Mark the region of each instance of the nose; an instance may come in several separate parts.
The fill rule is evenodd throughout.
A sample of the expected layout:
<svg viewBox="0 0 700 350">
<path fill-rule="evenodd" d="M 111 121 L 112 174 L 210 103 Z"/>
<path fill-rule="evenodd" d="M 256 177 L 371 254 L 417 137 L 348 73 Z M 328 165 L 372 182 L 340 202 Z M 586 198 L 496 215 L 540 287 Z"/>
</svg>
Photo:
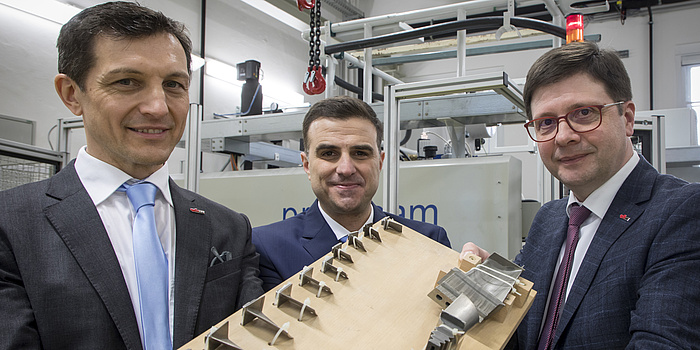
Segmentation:
<svg viewBox="0 0 700 350">
<path fill-rule="evenodd" d="M 336 168 L 336 173 L 343 176 L 349 176 L 353 175 L 356 171 L 354 161 L 350 155 L 344 152 L 339 159 Z"/>
<path fill-rule="evenodd" d="M 167 96 L 162 86 L 155 86 L 144 91 L 144 93 L 142 97 L 142 101 L 140 105 L 140 111 L 143 115 L 147 116 L 160 117 L 166 115 L 168 112 Z"/>
<path fill-rule="evenodd" d="M 561 145 L 565 145 L 571 142 L 576 142 L 579 138 L 579 134 L 573 130 L 571 128 L 564 118 L 558 121 L 558 129 L 557 133 L 555 137 L 555 142 Z"/>
</svg>

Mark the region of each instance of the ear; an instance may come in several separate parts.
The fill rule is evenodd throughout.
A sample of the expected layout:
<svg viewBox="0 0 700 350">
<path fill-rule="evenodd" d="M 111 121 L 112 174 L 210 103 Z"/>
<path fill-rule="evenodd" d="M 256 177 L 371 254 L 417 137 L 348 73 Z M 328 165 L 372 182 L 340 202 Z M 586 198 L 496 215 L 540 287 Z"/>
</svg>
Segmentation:
<svg viewBox="0 0 700 350">
<path fill-rule="evenodd" d="M 629 137 L 633 135 L 634 131 L 635 112 L 636 108 L 634 102 L 628 101 L 625 106 L 623 113 L 625 125 L 626 135 Z"/>
<path fill-rule="evenodd" d="M 311 180 L 309 165 L 309 160 L 307 154 L 304 152 L 300 152 L 302 163 L 304 170 L 307 174 L 308 179 Z"/>
<path fill-rule="evenodd" d="M 383 166 L 383 162 L 385 158 L 385 151 L 381 151 L 380 153 L 379 166 L 379 170 L 381 171 Z"/>
<path fill-rule="evenodd" d="M 56 91 L 64 104 L 74 115 L 79 116 L 83 115 L 82 108 L 80 102 L 77 98 L 77 94 L 81 93 L 80 89 L 75 81 L 71 79 L 71 78 L 64 74 L 57 74 L 54 80 L 54 83 Z"/>
</svg>

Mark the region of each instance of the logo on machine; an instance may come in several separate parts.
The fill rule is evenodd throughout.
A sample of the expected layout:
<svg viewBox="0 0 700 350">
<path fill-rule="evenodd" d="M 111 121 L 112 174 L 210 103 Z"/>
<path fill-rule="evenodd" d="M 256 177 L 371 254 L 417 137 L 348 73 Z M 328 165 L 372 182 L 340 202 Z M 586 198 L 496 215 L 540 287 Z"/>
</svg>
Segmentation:
<svg viewBox="0 0 700 350">
<path fill-rule="evenodd" d="M 438 225 L 438 209 L 436 205 L 432 204 L 426 205 L 417 204 L 408 206 L 409 210 L 407 211 L 403 205 L 399 205 L 399 210 L 397 214 L 400 217 L 423 222 Z M 302 207 L 299 211 L 292 207 L 287 207 L 282 209 L 282 218 L 283 220 L 294 216 L 300 213 L 304 213 L 310 207 Z M 383 209 L 379 207 L 381 211 Z M 429 220 L 432 219 L 432 222 Z"/>
</svg>

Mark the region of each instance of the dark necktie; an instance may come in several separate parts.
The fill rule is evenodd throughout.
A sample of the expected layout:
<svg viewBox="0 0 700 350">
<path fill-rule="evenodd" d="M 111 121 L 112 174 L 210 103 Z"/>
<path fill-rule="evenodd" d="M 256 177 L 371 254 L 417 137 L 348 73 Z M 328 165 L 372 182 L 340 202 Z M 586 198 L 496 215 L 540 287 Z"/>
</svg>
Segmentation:
<svg viewBox="0 0 700 350">
<path fill-rule="evenodd" d="M 579 228 L 589 215 L 590 211 L 586 208 L 574 203 L 571 207 L 570 211 L 565 252 L 559 267 L 553 288 L 551 294 L 545 322 L 538 346 L 538 350 L 546 350 L 550 349 L 564 304 L 565 300 L 566 291 L 574 255 L 579 238 Z"/>
<path fill-rule="evenodd" d="M 136 272 L 141 313 L 142 334 L 144 342 L 144 349 L 172 349 L 170 337 L 168 296 L 168 262 L 156 230 L 154 210 L 155 197 L 157 190 L 156 186 L 148 182 L 142 182 L 131 185 L 125 184 L 121 186 L 126 189 L 127 195 L 136 213 L 134 218 L 132 234 L 135 266 Z"/>
</svg>

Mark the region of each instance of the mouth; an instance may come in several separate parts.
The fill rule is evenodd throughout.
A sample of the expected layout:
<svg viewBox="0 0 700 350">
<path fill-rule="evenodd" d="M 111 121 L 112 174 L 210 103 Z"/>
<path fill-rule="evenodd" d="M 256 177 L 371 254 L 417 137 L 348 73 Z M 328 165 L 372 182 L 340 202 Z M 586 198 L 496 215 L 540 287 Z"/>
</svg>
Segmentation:
<svg viewBox="0 0 700 350">
<path fill-rule="evenodd" d="M 143 129 L 129 128 L 130 130 L 135 131 L 140 133 L 153 134 L 160 134 L 166 131 L 165 129 Z"/>
<path fill-rule="evenodd" d="M 577 155 L 573 155 L 571 156 L 561 157 L 559 160 L 559 162 L 565 164 L 572 164 L 577 162 L 581 160 L 587 156 L 589 154 L 581 154 Z"/>
</svg>

